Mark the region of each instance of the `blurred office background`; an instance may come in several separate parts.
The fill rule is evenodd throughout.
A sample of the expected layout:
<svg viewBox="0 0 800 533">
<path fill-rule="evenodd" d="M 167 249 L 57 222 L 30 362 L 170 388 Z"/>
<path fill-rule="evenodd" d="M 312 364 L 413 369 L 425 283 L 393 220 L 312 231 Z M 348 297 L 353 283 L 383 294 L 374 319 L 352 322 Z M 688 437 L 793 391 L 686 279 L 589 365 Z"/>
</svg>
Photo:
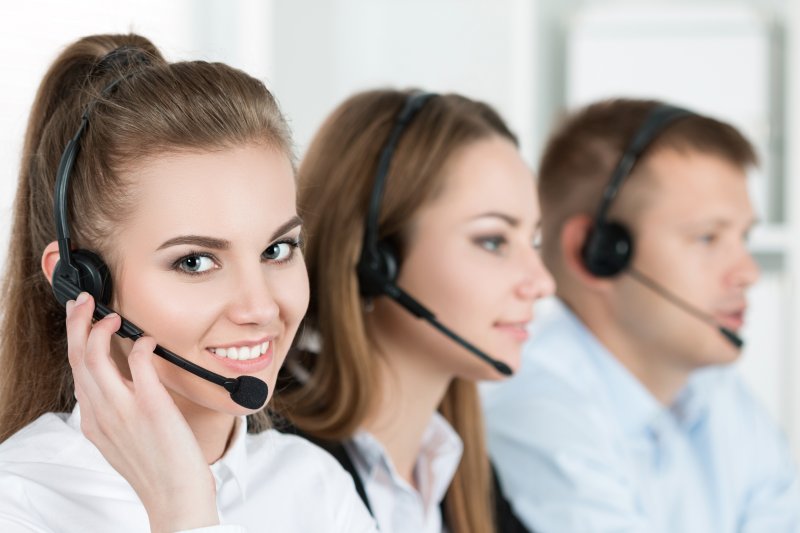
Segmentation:
<svg viewBox="0 0 800 533">
<path fill-rule="evenodd" d="M 458 91 L 487 101 L 497 107 L 519 134 L 525 159 L 535 166 L 549 128 L 563 111 L 608 96 L 659 97 L 730 121 L 744 130 L 758 148 L 764 165 L 751 178 L 751 191 L 763 222 L 752 238 L 752 248 L 763 268 L 763 277 L 752 293 L 741 372 L 786 431 L 800 460 L 800 319 L 796 289 L 800 274 L 800 191 L 796 177 L 800 169 L 800 106 L 794 96 L 800 93 L 800 1 L 786 0 L 273 0 L 139 0 L 123 2 L 107 0 L 5 2 L 0 19 L 0 55 L 3 59 L 0 108 L 0 264 L 4 262 L 24 128 L 37 85 L 51 61 L 67 43 L 89 33 L 137 31 L 152 39 L 171 59 L 197 58 L 229 62 L 264 80 L 276 94 L 294 129 L 299 156 L 328 112 L 352 91 L 379 86 L 420 87 L 437 91 Z"/>
</svg>

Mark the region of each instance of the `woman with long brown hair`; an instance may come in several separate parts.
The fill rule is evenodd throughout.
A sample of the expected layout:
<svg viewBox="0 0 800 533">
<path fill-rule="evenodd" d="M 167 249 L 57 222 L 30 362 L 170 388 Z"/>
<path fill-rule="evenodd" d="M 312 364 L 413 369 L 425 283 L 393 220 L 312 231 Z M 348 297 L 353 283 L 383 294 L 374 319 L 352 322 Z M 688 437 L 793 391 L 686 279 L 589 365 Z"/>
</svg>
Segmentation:
<svg viewBox="0 0 800 533">
<path fill-rule="evenodd" d="M 289 384 L 278 392 L 275 407 L 293 428 L 330 450 L 350 472 L 383 532 L 448 532 L 458 533 L 520 530 L 498 490 L 487 455 L 476 381 L 503 377 L 499 371 L 516 367 L 536 299 L 551 293 L 554 286 L 534 247 L 539 217 L 533 176 L 519 155 L 515 137 L 491 107 L 458 95 L 427 95 L 391 90 L 377 90 L 354 95 L 338 107 L 318 131 L 298 172 L 299 209 L 306 223 L 311 297 L 306 329 L 284 372 Z"/>
<path fill-rule="evenodd" d="M 302 440 L 270 430 L 263 408 L 308 303 L 308 281 L 302 254 L 289 129 L 273 97 L 261 82 L 227 65 L 202 62 L 168 63 L 148 40 L 136 35 L 100 35 L 83 38 L 64 49 L 45 76 L 32 108 L 23 154 L 6 275 L 3 286 L 0 342 L 0 530 L 7 532 L 170 532 L 200 528 L 204 531 L 374 531 L 374 524 L 353 490 L 352 480 L 328 455 Z M 117 310 L 152 337 L 145 336 L 100 303 Z M 113 336 L 116 331 L 139 340 Z"/>
</svg>

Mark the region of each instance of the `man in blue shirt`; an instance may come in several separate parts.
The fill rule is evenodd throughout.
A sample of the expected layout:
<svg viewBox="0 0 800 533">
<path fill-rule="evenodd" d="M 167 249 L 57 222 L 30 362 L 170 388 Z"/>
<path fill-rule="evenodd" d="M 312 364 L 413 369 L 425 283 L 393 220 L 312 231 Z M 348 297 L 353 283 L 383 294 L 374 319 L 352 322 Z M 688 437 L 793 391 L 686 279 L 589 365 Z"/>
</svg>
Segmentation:
<svg viewBox="0 0 800 533">
<path fill-rule="evenodd" d="M 490 452 L 505 492 L 527 527 L 540 533 L 773 533 L 800 532 L 800 488 L 784 437 L 729 367 L 740 354 L 739 331 L 746 311 L 746 291 L 759 275 L 745 242 L 755 218 L 746 187 L 746 171 L 757 161 L 751 144 L 730 125 L 653 101 L 615 100 L 591 105 L 568 117 L 551 138 L 543 155 L 539 175 L 544 261 L 556 280 L 558 298 L 545 318 L 538 322 L 519 374 L 507 382 L 484 390 Z"/>
</svg>

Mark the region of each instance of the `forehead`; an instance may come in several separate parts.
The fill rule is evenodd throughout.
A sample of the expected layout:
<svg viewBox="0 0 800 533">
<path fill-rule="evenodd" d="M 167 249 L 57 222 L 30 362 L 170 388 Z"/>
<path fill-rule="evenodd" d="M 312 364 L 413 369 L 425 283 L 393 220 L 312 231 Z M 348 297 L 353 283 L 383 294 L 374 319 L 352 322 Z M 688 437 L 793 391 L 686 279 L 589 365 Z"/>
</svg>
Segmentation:
<svg viewBox="0 0 800 533">
<path fill-rule="evenodd" d="M 261 145 L 249 145 L 216 151 L 165 154 L 146 161 L 125 176 L 133 184 L 134 204 L 132 215 L 125 227 L 154 235 L 173 234 L 193 234 L 220 236 L 224 233 L 246 233 L 248 228 L 277 226 L 295 214 L 295 185 L 292 167 L 286 155 L 276 149 Z"/>
<path fill-rule="evenodd" d="M 515 145 L 508 140 L 498 137 L 493 137 L 469 144 L 456 151 L 448 160 L 443 170 L 444 177 L 442 190 L 428 206 L 440 216 L 458 218 L 488 212 L 506 213 L 526 223 L 535 223 L 538 219 L 538 206 L 533 175 L 521 157 Z"/>
<path fill-rule="evenodd" d="M 751 221 L 754 217 L 753 209 L 749 198 L 746 173 L 742 168 L 716 155 L 690 151 L 680 151 L 665 149 L 652 154 L 639 174 L 632 176 L 625 188 L 632 189 L 621 193 L 630 192 L 628 204 L 642 203 L 644 216 L 651 218 L 667 218 L 677 221 L 691 221 L 715 218 Z"/>
</svg>

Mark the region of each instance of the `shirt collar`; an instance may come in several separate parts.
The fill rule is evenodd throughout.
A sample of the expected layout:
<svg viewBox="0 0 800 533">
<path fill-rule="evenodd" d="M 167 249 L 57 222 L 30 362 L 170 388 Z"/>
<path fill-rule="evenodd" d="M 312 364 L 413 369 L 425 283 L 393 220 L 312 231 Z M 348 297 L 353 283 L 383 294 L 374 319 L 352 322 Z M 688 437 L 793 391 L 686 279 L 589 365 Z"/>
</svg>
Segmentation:
<svg viewBox="0 0 800 533">
<path fill-rule="evenodd" d="M 423 435 L 421 451 L 416 467 L 415 472 L 424 500 L 431 505 L 439 505 L 443 499 L 459 465 L 463 451 L 463 442 L 449 423 L 436 411 Z"/>
<path fill-rule="evenodd" d="M 218 483 L 226 483 L 232 481 L 239 489 L 242 499 L 246 498 L 247 450 L 247 422 L 245 417 L 238 417 L 235 422 L 235 427 L 228 448 L 222 457 L 211 465 L 211 469 Z"/>
<path fill-rule="evenodd" d="M 463 444 L 459 436 L 443 416 L 435 412 L 423 433 L 420 450 L 415 468 L 415 472 L 420 490 L 420 495 L 425 503 L 427 513 L 433 506 L 438 506 L 442 501 L 459 465 L 463 451 Z M 375 477 L 379 468 L 388 474 L 393 485 L 409 491 L 413 490 L 397 472 L 383 445 L 370 433 L 365 430 L 359 430 L 346 446 L 355 452 L 350 455 L 366 477 L 365 482 Z"/>
<path fill-rule="evenodd" d="M 665 424 L 675 424 L 685 431 L 691 431 L 707 414 L 710 397 L 710 388 L 716 372 L 712 370 L 699 370 L 692 375 L 671 406 L 665 407 L 643 386 L 623 364 L 619 362 L 570 309 L 558 299 L 558 313 L 562 313 L 566 320 L 574 331 L 574 336 L 583 346 L 586 356 L 598 375 L 602 377 L 603 386 L 608 394 L 608 399 L 622 427 L 628 434 L 661 433 Z"/>
</svg>

